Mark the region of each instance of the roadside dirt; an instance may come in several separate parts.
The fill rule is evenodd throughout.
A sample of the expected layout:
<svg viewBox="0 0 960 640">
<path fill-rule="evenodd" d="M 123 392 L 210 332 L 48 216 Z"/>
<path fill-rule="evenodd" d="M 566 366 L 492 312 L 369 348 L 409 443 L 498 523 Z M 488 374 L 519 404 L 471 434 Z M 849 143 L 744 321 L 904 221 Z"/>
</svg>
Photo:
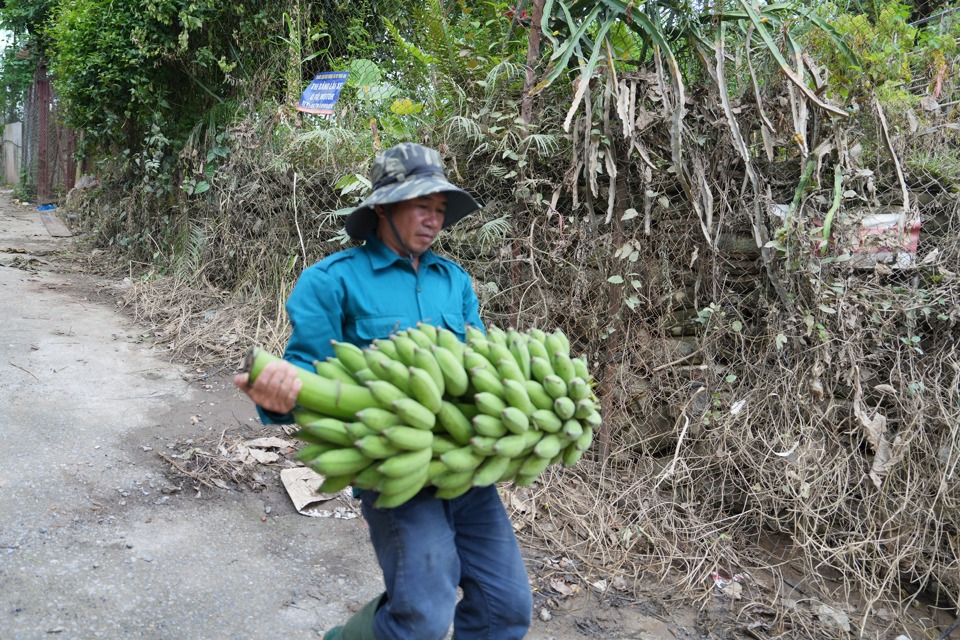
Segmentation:
<svg viewBox="0 0 960 640">
<path fill-rule="evenodd" d="M 35 207 L 13 202 L 9 193 L 0 192 L 0 300 L 5 310 L 0 328 L 0 406 L 6 408 L 0 426 L 0 639 L 31 640 L 40 638 L 173 639 L 317 638 L 381 591 L 380 575 L 356 504 L 346 495 L 323 504 L 327 517 L 307 517 L 297 511 L 281 480 L 281 471 L 295 466 L 290 446 L 257 444 L 261 437 L 293 441 L 283 430 L 261 426 L 251 404 L 234 390 L 228 368 L 205 369 L 172 360 L 169 351 L 155 341 L 152 329 L 135 322 L 113 304 L 125 283 L 89 274 L 64 255 L 75 239 L 51 237 Z M 562 590 L 550 579 L 564 559 L 524 549 L 535 598 L 532 640 L 572 640 L 585 638 L 678 639 L 804 637 L 766 633 L 738 621 L 738 613 L 750 607 L 706 586 L 699 604 L 672 602 L 664 596 L 633 600 L 611 589 L 601 595 L 588 585 Z M 851 637 L 839 629 L 820 637 Z M 899 633 L 863 636 L 894 639 Z M 915 638 L 937 636 L 917 631 Z"/>
</svg>

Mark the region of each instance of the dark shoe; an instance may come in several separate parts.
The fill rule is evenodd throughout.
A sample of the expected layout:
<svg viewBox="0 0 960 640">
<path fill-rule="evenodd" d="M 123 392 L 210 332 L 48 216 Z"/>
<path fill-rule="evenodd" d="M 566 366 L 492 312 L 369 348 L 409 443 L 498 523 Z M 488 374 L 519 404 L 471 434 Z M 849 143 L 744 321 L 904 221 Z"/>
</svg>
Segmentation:
<svg viewBox="0 0 960 640">
<path fill-rule="evenodd" d="M 376 612 L 386 598 L 386 594 L 381 594 L 369 602 L 341 627 L 336 627 L 330 630 L 324 635 L 323 640 L 375 640 L 374 631 L 374 619 Z"/>
</svg>

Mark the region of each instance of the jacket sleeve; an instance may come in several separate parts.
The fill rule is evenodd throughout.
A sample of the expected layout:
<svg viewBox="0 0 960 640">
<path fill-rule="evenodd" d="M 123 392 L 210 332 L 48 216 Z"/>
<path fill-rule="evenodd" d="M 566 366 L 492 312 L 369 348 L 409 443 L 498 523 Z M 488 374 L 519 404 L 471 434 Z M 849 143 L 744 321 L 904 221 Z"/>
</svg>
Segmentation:
<svg viewBox="0 0 960 640">
<path fill-rule="evenodd" d="M 466 324 L 478 328 L 486 334 L 484 325 L 479 313 L 479 303 L 473 285 L 472 279 L 464 271 L 463 300 L 463 317 Z"/>
<path fill-rule="evenodd" d="M 343 288 L 324 271 L 315 266 L 303 271 L 286 304 L 286 310 L 292 327 L 291 334 L 283 356 L 285 360 L 308 371 L 314 371 L 314 362 L 323 360 L 333 355 L 331 340 L 343 340 L 342 317 Z M 292 414 L 278 414 L 257 408 L 263 424 L 288 424 L 294 422 Z"/>
</svg>

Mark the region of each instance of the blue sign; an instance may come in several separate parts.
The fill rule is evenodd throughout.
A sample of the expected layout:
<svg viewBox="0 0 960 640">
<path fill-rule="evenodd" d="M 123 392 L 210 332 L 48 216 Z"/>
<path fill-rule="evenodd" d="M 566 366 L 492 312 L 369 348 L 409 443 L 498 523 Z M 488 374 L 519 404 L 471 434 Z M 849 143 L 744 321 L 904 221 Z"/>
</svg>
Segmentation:
<svg viewBox="0 0 960 640">
<path fill-rule="evenodd" d="M 322 72 L 317 74 L 311 83 L 303 93 L 297 106 L 296 110 L 314 114 L 330 115 L 334 113 L 333 109 L 339 98 L 342 89 L 350 72 Z"/>
</svg>

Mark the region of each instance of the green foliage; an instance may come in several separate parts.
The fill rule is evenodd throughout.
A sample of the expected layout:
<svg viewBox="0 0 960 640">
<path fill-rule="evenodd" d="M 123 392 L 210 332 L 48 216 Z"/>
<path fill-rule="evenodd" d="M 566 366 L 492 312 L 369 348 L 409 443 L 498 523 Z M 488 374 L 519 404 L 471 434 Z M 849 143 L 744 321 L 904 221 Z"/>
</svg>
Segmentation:
<svg viewBox="0 0 960 640">
<path fill-rule="evenodd" d="M 838 34 L 859 59 L 860 65 L 853 65 L 840 54 L 823 31 L 816 31 L 811 34 L 809 43 L 816 51 L 818 60 L 828 68 L 830 73 L 829 92 L 844 100 L 869 93 L 879 87 L 905 84 L 911 80 L 911 57 L 916 53 L 917 29 L 908 24 L 911 7 L 895 2 L 881 6 L 875 20 L 866 14 L 841 12 L 834 4 L 825 4 L 818 8 L 817 14 L 829 21 Z"/>
<path fill-rule="evenodd" d="M 85 140 L 89 147 L 110 154 L 127 148 L 138 152 L 142 133 L 158 126 L 168 140 L 181 140 L 210 108 L 235 94 L 236 76 L 245 69 L 250 56 L 266 45 L 261 34 L 264 25 L 279 21 L 261 3 L 241 1 L 230 3 L 159 0 L 143 3 L 130 0 L 64 0 L 57 5 L 44 31 L 48 39 L 51 70 L 57 75 L 57 92 L 65 106 L 67 125 L 87 133 Z"/>
</svg>

